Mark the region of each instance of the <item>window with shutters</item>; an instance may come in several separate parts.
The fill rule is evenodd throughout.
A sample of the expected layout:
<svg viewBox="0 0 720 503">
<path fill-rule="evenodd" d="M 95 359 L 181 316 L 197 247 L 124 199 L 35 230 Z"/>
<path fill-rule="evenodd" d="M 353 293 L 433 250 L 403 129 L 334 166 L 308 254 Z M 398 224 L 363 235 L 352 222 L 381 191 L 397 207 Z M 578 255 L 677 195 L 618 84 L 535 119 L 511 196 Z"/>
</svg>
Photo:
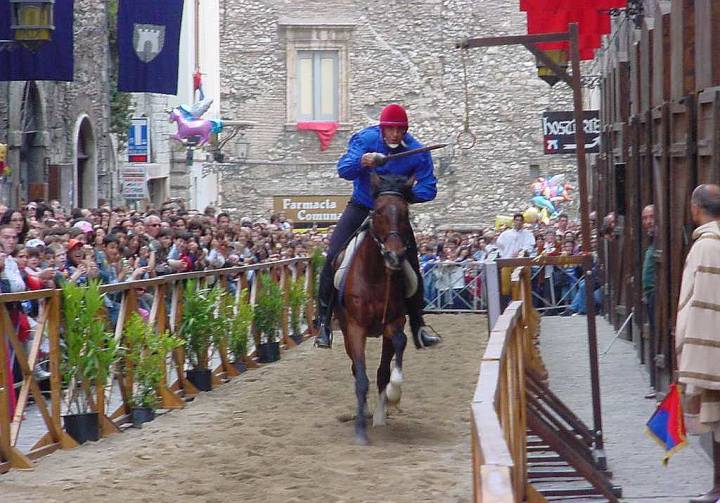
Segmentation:
<svg viewBox="0 0 720 503">
<path fill-rule="evenodd" d="M 287 89 L 287 127 L 294 129 L 297 122 L 334 121 L 342 125 L 349 122 L 349 62 L 348 51 L 355 24 L 350 22 L 336 21 L 324 22 L 280 19 L 280 26 L 286 49 Z"/>
<path fill-rule="evenodd" d="M 298 51 L 297 58 L 296 78 L 297 88 L 296 92 L 297 100 L 297 121 L 338 121 L 339 77 L 338 73 L 339 67 L 338 63 L 339 59 L 337 51 L 304 51 Z"/>
</svg>

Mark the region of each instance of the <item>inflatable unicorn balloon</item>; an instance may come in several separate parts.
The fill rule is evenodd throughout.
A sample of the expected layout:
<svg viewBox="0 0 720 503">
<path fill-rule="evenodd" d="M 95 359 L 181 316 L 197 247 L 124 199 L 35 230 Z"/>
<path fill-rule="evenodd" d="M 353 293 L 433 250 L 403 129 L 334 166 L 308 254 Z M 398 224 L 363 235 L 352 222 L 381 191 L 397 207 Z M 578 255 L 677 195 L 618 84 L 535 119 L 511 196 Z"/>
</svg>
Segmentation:
<svg viewBox="0 0 720 503">
<path fill-rule="evenodd" d="M 170 122 L 177 122 L 177 133 L 171 137 L 179 141 L 184 142 L 192 138 L 200 138 L 196 146 L 201 146 L 209 141 L 212 134 L 219 134 L 223 128 L 223 122 L 218 120 L 208 120 L 201 117 L 209 108 L 214 100 L 211 99 L 204 99 L 199 101 L 191 106 L 185 105 L 180 105 L 171 111 L 169 117 Z"/>
</svg>

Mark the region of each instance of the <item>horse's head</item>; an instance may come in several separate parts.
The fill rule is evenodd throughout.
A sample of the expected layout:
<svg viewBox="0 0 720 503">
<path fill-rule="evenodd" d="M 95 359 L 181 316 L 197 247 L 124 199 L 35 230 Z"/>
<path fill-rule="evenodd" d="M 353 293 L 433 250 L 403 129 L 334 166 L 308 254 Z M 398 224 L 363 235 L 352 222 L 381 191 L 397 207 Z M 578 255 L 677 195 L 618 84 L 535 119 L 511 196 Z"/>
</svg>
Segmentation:
<svg viewBox="0 0 720 503">
<path fill-rule="evenodd" d="M 375 172 L 371 172 L 371 183 L 375 197 L 374 208 L 372 213 L 370 233 L 379 247 L 387 268 L 394 270 L 399 270 L 405 257 L 410 239 L 411 228 L 409 220 L 409 201 L 411 197 L 411 190 L 415 181 L 415 177 L 407 177 L 395 175 L 388 175 L 378 176 Z"/>
<path fill-rule="evenodd" d="M 173 108 L 169 113 L 169 117 L 168 115 L 169 122 L 178 122 L 181 116 L 177 108 Z"/>
</svg>

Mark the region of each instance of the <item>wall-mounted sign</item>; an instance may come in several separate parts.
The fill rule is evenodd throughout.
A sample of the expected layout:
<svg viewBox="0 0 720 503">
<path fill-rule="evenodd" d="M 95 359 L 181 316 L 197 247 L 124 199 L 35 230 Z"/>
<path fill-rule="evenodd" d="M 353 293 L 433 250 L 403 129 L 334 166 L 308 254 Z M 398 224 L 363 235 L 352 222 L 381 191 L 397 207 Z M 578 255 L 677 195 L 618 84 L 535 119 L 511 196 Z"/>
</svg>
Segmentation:
<svg viewBox="0 0 720 503">
<path fill-rule="evenodd" d="M 571 110 L 561 112 L 544 112 L 542 121 L 544 140 L 544 154 L 574 154 L 576 151 L 574 114 Z M 584 117 L 585 147 L 586 153 L 598 153 L 600 142 L 600 120 L 598 111 L 584 111 Z"/>
<path fill-rule="evenodd" d="M 146 189 L 146 173 L 145 166 L 132 165 L 123 167 L 121 174 L 121 191 L 126 200 L 141 200 L 145 198 L 147 194 Z"/>
<path fill-rule="evenodd" d="M 128 131 L 128 140 L 127 144 L 128 152 L 128 162 L 139 162 L 146 163 L 150 161 L 149 121 L 146 117 L 131 118 L 131 124 Z"/>
<path fill-rule="evenodd" d="M 273 207 L 274 213 L 283 213 L 287 219 L 293 221 L 298 227 L 309 226 L 313 224 L 332 224 L 338 221 L 350 198 L 349 195 L 290 195 L 286 196 L 273 196 Z"/>
</svg>

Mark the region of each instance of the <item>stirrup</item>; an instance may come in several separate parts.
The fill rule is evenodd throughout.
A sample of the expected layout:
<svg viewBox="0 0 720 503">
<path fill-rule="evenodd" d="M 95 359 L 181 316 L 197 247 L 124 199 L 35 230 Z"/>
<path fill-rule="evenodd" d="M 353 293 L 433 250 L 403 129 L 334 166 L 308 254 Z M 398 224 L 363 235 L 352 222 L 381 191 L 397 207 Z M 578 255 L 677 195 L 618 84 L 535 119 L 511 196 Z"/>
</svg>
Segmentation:
<svg viewBox="0 0 720 503">
<path fill-rule="evenodd" d="M 418 328 L 418 341 L 420 342 L 421 348 L 426 348 L 431 347 L 440 343 L 442 339 L 436 331 L 427 325 L 423 325 Z"/>
<path fill-rule="evenodd" d="M 321 323 L 319 328 L 319 332 L 314 341 L 314 346 L 320 348 L 331 349 L 332 345 L 333 336 L 332 331 L 325 322 Z"/>
</svg>

